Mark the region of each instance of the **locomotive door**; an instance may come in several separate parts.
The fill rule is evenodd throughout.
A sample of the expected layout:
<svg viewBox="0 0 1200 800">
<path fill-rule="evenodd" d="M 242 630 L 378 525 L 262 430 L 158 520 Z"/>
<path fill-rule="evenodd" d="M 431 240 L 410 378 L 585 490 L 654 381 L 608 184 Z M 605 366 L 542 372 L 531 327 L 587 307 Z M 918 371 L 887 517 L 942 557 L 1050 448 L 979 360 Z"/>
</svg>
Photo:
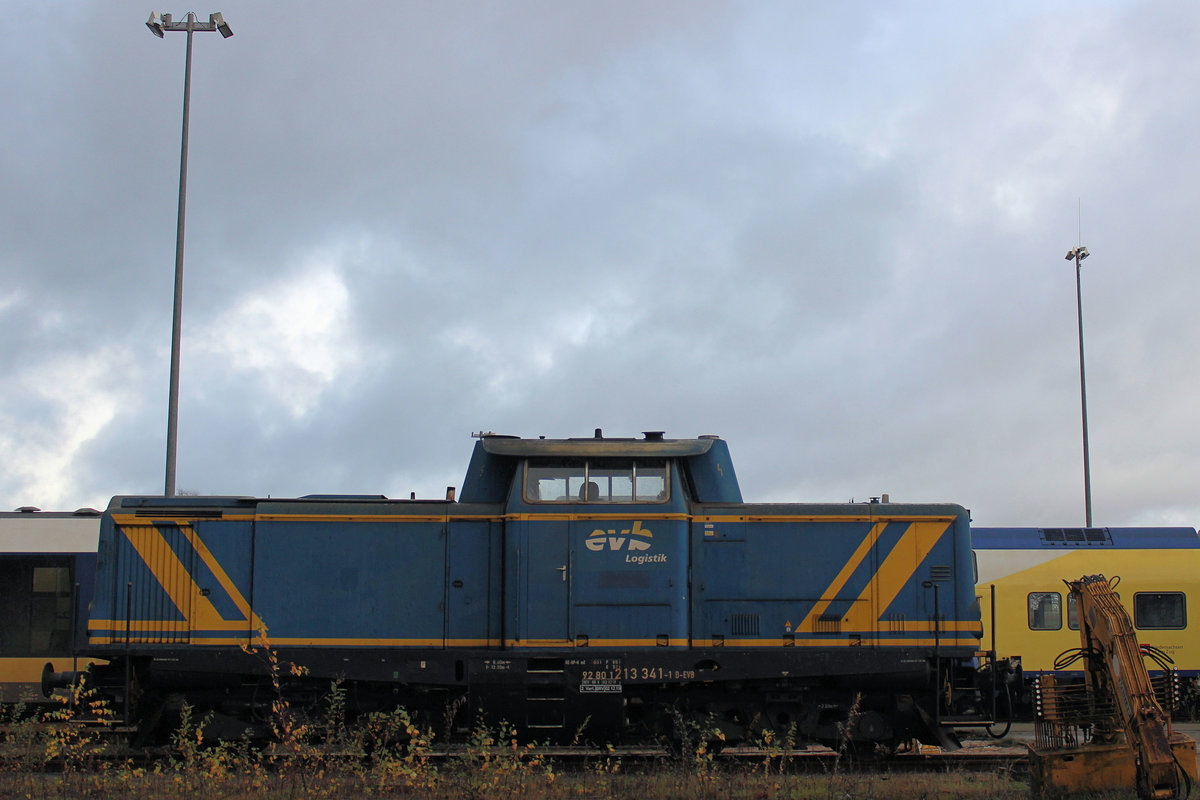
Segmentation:
<svg viewBox="0 0 1200 800">
<path fill-rule="evenodd" d="M 447 578 L 444 587 L 446 594 L 445 640 L 448 647 L 486 644 L 496 633 L 490 623 L 489 603 L 495 578 L 491 572 L 491 565 L 498 563 L 492 544 L 493 523 L 487 520 L 456 519 L 448 523 Z"/>
<path fill-rule="evenodd" d="M 250 577 L 249 559 L 251 522 L 225 522 L 208 526 L 203 522 L 138 522 L 120 524 L 123 537 L 116 577 L 118 584 L 115 594 L 125 606 L 115 609 L 114 640 L 125 641 L 127 628 L 131 642 L 220 644 L 245 642 L 263 624 L 252 612 L 248 600 Z M 154 580 L 145 580 L 143 569 L 152 575 Z"/>
<path fill-rule="evenodd" d="M 569 639 L 569 617 L 571 586 L 571 558 L 568 533 L 570 524 L 564 520 L 538 520 L 527 523 L 525 570 L 521 583 L 525 624 L 523 637 L 529 644 L 563 644 Z"/>
<path fill-rule="evenodd" d="M 113 594 L 121 605 L 113 610 L 113 641 L 139 643 L 187 643 L 190 639 L 193 595 L 190 578 L 194 564 L 194 550 L 186 545 L 186 539 L 178 524 L 139 521 L 119 524 L 122 535 L 118 548 L 118 568 L 114 573 L 117 585 Z M 153 580 L 143 578 L 144 571 L 149 572 Z"/>
</svg>

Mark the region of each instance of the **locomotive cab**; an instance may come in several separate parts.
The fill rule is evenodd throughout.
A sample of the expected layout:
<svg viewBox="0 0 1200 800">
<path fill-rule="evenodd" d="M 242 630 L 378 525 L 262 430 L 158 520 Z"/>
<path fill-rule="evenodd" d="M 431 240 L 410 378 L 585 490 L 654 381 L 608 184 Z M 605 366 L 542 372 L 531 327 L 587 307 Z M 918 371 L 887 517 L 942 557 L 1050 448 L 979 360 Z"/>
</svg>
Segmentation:
<svg viewBox="0 0 1200 800">
<path fill-rule="evenodd" d="M 593 439 L 554 441 L 487 437 L 478 443 L 474 461 L 502 460 L 509 465 L 482 471 L 511 476 L 505 491 L 505 646 L 511 648 L 559 646 L 577 648 L 688 647 L 688 618 L 689 521 L 695 498 L 680 466 L 686 458 L 707 457 L 714 447 L 725 451 L 724 442 L 712 438 L 686 441 Z M 739 498 L 731 465 L 723 469 L 727 493 Z M 482 493 L 471 483 L 472 469 L 463 490 L 464 502 Z"/>
</svg>

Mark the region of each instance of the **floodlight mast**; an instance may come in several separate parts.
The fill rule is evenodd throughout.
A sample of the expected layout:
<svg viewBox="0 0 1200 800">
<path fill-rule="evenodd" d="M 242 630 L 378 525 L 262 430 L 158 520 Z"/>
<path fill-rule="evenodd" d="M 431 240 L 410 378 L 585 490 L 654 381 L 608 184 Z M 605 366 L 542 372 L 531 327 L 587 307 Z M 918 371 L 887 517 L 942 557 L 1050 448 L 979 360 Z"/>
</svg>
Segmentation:
<svg viewBox="0 0 1200 800">
<path fill-rule="evenodd" d="M 234 33 L 220 12 L 211 14 L 207 23 L 197 21 L 195 13 L 190 11 L 183 22 L 175 22 L 170 14 L 152 12 L 146 25 L 153 34 L 162 39 L 167 31 L 187 33 L 185 68 L 177 226 L 169 397 L 167 443 L 164 496 L 175 497 L 177 446 L 179 375 L 182 303 L 184 238 L 185 228 L 189 122 L 190 114 L 190 93 L 193 33 L 197 31 L 217 31 L 226 39 Z"/>
<path fill-rule="evenodd" d="M 1090 255 L 1086 247 L 1079 245 L 1066 253 L 1066 261 L 1074 260 L 1076 269 L 1077 305 L 1082 421 L 1085 509 L 1085 527 L 1092 528 L 1092 506 L 1086 392 L 1084 349 L 1081 294 L 1081 262 Z"/>
</svg>

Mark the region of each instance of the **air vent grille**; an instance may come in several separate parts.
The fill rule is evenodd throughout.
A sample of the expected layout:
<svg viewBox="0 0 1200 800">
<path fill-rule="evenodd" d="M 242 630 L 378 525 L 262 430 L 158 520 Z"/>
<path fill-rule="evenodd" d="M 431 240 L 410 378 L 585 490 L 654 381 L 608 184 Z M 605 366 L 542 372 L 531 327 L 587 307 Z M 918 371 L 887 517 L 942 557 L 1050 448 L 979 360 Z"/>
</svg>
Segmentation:
<svg viewBox="0 0 1200 800">
<path fill-rule="evenodd" d="M 1048 528 L 1040 530 L 1042 543 L 1057 546 L 1112 546 L 1111 534 L 1107 528 Z"/>
</svg>

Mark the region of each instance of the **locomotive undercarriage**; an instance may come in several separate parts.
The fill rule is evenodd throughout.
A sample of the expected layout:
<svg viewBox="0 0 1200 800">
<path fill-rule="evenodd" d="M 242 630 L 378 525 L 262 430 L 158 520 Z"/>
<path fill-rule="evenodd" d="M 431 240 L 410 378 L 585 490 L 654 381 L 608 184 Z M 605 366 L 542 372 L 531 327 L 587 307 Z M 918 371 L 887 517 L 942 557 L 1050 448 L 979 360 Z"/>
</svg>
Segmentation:
<svg viewBox="0 0 1200 800">
<path fill-rule="evenodd" d="M 271 661 L 262 653 L 220 648 L 192 648 L 152 658 L 113 653 L 109 665 L 94 670 L 89 682 L 112 699 L 122 719 L 128 680 L 129 719 L 138 721 L 138 738 L 145 742 L 164 740 L 177 725 L 184 703 L 193 708 L 193 721 L 206 718 L 205 733 L 213 738 L 270 737 L 273 703 L 282 696 L 293 708 L 315 718 L 322 714 L 335 681 L 349 718 L 403 707 L 440 741 L 464 738 L 475 725 L 513 724 L 526 740 L 562 744 L 683 744 L 703 738 L 728 745 L 764 741 L 800 745 L 811 742 L 838 748 L 889 750 L 911 740 L 952 747 L 957 742 L 941 717 L 977 701 L 969 689 L 973 677 L 960 660 L 942 659 L 939 665 L 917 653 L 864 649 L 850 657 L 844 649 L 814 649 L 804 654 L 718 650 L 590 651 L 580 648 L 532 654 L 527 651 L 280 650 Z"/>
</svg>

